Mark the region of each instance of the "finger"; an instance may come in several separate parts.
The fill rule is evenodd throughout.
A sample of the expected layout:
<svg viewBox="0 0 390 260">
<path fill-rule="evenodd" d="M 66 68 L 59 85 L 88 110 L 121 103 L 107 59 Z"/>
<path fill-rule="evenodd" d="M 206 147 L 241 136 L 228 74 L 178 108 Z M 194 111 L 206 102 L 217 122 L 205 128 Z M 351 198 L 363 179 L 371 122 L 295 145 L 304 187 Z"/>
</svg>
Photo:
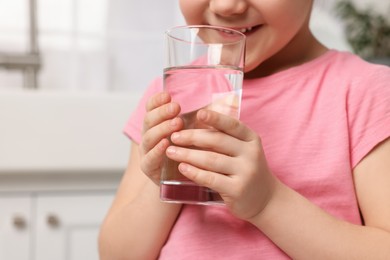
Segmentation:
<svg viewBox="0 0 390 260">
<path fill-rule="evenodd" d="M 146 103 L 145 107 L 146 109 L 146 111 L 150 111 L 162 105 L 170 102 L 171 100 L 171 99 L 170 95 L 166 92 L 159 92 L 151 97 Z"/>
<path fill-rule="evenodd" d="M 167 156 L 174 161 L 183 162 L 190 164 L 194 166 L 208 171 L 217 172 L 222 174 L 229 175 L 233 174 L 238 171 L 234 158 L 221 154 L 214 152 L 187 148 L 175 146 L 169 146 L 166 151 Z"/>
<path fill-rule="evenodd" d="M 225 133 L 211 129 L 189 129 L 185 130 L 182 130 L 178 132 L 174 132 L 171 136 L 171 141 L 176 145 L 189 147 L 194 146 L 201 149 L 205 150 L 209 150 L 229 156 L 237 156 L 241 148 L 241 141 Z"/>
<path fill-rule="evenodd" d="M 231 187 L 231 178 L 222 174 L 204 170 L 191 165 L 186 163 L 180 163 L 178 168 L 181 173 L 186 177 L 192 181 L 198 184 L 198 185 L 207 187 L 221 194 L 229 194 L 229 187 Z"/>
<path fill-rule="evenodd" d="M 167 139 L 163 139 L 152 149 L 146 153 L 141 162 L 140 166 L 142 171 L 151 178 L 155 181 L 159 181 L 161 165 L 162 165 L 162 161 L 164 157 L 165 151 L 169 145 L 169 141 Z"/>
<path fill-rule="evenodd" d="M 174 118 L 170 120 L 167 120 L 145 131 L 142 137 L 142 147 L 146 152 L 150 150 L 159 143 L 161 139 L 166 138 L 172 134 L 174 132 L 179 130 L 183 128 L 183 122 L 181 118 L 177 117 Z"/>
<path fill-rule="evenodd" d="M 197 119 L 203 123 L 228 134 L 241 140 L 246 141 L 250 141 L 258 137 L 256 136 L 253 131 L 243 124 L 237 119 L 231 117 L 211 110 L 201 109 L 197 114 Z"/>
<path fill-rule="evenodd" d="M 169 119 L 171 119 L 178 115 L 180 112 L 180 106 L 176 103 L 168 103 L 160 106 L 146 113 L 143 123 L 143 130 L 144 132 L 153 127 Z"/>
</svg>

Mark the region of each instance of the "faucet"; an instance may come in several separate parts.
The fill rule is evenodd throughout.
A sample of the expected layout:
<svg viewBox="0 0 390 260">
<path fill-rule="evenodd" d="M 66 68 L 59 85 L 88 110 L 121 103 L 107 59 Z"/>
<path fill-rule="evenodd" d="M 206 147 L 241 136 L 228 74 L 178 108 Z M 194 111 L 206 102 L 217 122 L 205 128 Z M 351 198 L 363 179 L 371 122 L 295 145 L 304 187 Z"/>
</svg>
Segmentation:
<svg viewBox="0 0 390 260">
<path fill-rule="evenodd" d="M 36 0 L 29 0 L 29 52 L 25 53 L 0 53 L 0 68 L 8 69 L 13 70 L 21 70 L 24 74 L 24 88 L 36 89 L 38 85 L 37 75 L 42 63 L 40 57 L 37 38 L 37 9 Z"/>
</svg>

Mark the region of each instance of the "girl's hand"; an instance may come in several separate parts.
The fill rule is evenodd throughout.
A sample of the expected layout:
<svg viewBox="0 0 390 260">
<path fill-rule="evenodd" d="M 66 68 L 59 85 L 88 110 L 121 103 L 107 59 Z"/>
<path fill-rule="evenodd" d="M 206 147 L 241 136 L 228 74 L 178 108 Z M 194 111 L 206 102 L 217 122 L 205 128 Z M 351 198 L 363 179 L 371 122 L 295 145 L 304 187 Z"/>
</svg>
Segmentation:
<svg viewBox="0 0 390 260">
<path fill-rule="evenodd" d="M 175 131 L 182 129 L 183 123 L 181 119 L 177 117 L 180 111 L 179 104 L 171 102 L 171 98 L 167 92 L 161 92 L 151 97 L 146 104 L 146 113 L 143 124 L 143 134 L 140 146 L 141 162 L 141 169 L 152 181 L 158 185 L 160 184 L 160 176 L 163 158 L 165 155 L 165 151 L 169 145 L 168 137 Z"/>
<path fill-rule="evenodd" d="M 212 127 L 207 129 L 192 129 L 179 131 L 172 134 L 171 139 L 175 146 L 170 146 L 167 150 L 167 156 L 172 159 L 180 162 L 179 167 L 180 172 L 188 178 L 200 185 L 205 186 L 219 193 L 223 199 L 227 207 L 238 217 L 242 219 L 249 220 L 257 215 L 265 208 L 273 193 L 276 182 L 276 178 L 272 174 L 267 165 L 260 139 L 257 134 L 239 121 L 228 116 L 209 110 L 200 110 L 197 115 L 197 120 L 206 125 Z M 194 146 L 199 149 L 183 148 Z"/>
</svg>

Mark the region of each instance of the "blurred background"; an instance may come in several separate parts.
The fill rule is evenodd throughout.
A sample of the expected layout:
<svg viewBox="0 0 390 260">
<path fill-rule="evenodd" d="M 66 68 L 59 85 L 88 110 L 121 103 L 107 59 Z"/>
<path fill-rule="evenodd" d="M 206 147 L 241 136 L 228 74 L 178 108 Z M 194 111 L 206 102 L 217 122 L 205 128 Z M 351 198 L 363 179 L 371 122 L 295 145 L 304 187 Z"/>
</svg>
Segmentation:
<svg viewBox="0 0 390 260">
<path fill-rule="evenodd" d="M 60 90 L 125 91 L 144 87 L 152 75 L 160 74 L 162 48 L 161 44 L 162 34 L 166 28 L 178 23 L 179 17 L 176 1 L 165 1 L 97 0 L 20 0 L 7 1 L 2 0 L 0 4 L 0 53 L 27 53 L 31 51 L 30 21 L 31 11 L 29 4 L 33 4 L 36 23 L 36 44 L 33 51 L 39 52 L 41 64 L 38 77 L 40 90 Z M 23 73 L 19 70 L 0 70 L 0 88 L 14 89 L 23 87 Z"/>
<path fill-rule="evenodd" d="M 0 259 L 20 260 L 97 259 L 97 236 L 100 224 L 110 204 L 127 163 L 130 142 L 122 133 L 122 129 L 144 90 L 152 79 L 161 74 L 163 63 L 163 32 L 169 27 L 184 24 L 176 1 L 127 0 L 0 0 Z M 317 37 L 330 48 L 352 51 L 367 59 L 380 62 L 389 58 L 389 28 L 390 0 L 356 0 L 338 5 L 336 0 L 316 0 L 310 26 Z"/>
<path fill-rule="evenodd" d="M 51 90 L 67 91 L 71 90 L 92 91 L 131 91 L 145 88 L 152 77 L 161 73 L 162 59 L 162 40 L 163 32 L 166 28 L 183 23 L 176 1 L 156 1 L 146 0 L 141 2 L 132 0 L 16 0 L 10 1 L 0 0 L 0 52 L 3 56 L 0 60 L 0 89 L 17 89 L 33 83 L 24 82 L 22 68 L 11 70 L 6 70 L 4 54 L 14 53 L 28 53 L 35 52 L 39 54 L 36 65 L 39 70 L 37 77 L 37 87 L 41 90 Z M 335 0 L 316 0 L 311 26 L 314 32 L 324 43 L 333 48 L 351 50 L 351 46 L 347 43 L 344 31 L 345 25 L 335 10 Z M 389 17 L 389 0 L 352 0 L 356 7 L 363 9 L 370 8 L 377 12 Z M 31 10 L 35 17 L 35 32 L 31 35 Z M 31 36 L 35 38 L 35 43 L 31 43 Z M 33 10 L 29 7 L 33 4 Z"/>
</svg>

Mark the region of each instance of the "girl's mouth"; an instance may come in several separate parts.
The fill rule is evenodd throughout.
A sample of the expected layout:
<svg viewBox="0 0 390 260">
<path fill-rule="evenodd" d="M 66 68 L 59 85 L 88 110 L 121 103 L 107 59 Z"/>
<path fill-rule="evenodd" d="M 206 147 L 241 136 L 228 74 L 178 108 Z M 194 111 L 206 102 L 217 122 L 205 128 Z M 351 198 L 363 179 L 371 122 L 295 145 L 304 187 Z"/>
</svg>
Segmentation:
<svg viewBox="0 0 390 260">
<path fill-rule="evenodd" d="M 246 33 L 252 31 L 252 29 L 255 27 L 247 27 L 249 28 L 245 28 L 239 29 L 239 31 L 245 34 Z"/>
<path fill-rule="evenodd" d="M 261 27 L 261 25 L 258 25 L 254 26 L 245 28 L 235 29 L 246 35 L 247 36 L 251 34 Z"/>
<path fill-rule="evenodd" d="M 240 32 L 246 35 L 247 36 L 251 34 L 261 27 L 261 25 L 256 25 L 256 26 L 241 28 L 230 28 L 232 29 Z M 223 30 L 224 29 L 220 30 L 223 31 L 223 32 L 228 34 L 232 34 L 232 32 L 228 30 Z"/>
</svg>

